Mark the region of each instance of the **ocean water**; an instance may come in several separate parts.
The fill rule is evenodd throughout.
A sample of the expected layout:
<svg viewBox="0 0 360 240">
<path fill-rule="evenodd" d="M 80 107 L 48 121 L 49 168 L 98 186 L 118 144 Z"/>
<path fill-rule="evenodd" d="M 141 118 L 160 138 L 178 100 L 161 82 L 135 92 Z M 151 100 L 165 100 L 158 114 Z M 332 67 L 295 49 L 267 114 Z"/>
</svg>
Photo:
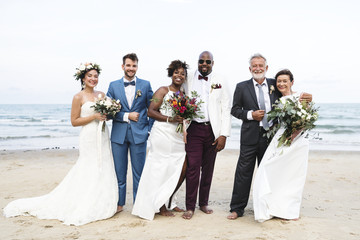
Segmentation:
<svg viewBox="0 0 360 240">
<path fill-rule="evenodd" d="M 78 137 L 81 127 L 72 127 L 70 120 L 71 105 L 67 104 L 57 104 L 53 105 L 41 104 L 25 104 L 21 105 L 15 104 L 8 105 L 0 104 L 0 150 L 33 149 L 50 149 L 59 148 L 63 149 L 78 148 Z M 319 119 L 316 123 L 317 127 L 310 132 L 310 148 L 316 150 L 345 150 L 360 151 L 360 104 L 339 104 L 316 104 L 319 108 Z M 240 143 L 240 135 L 241 121 L 232 117 L 232 124 L 231 135 L 227 142 L 226 149 L 239 149 Z M 108 125 L 111 129 L 111 121 L 108 121 Z"/>
<path fill-rule="evenodd" d="M 18 104 L 11 104 L 7 105 L 0 105 L 0 150 L 33 149 L 58 148 L 72 148 L 78 146 L 78 136 L 80 131 L 80 127 L 72 127 L 70 120 L 71 105 L 65 104 L 57 104 L 53 105 L 41 104 L 26 104 L 22 105 Z"/>
</svg>

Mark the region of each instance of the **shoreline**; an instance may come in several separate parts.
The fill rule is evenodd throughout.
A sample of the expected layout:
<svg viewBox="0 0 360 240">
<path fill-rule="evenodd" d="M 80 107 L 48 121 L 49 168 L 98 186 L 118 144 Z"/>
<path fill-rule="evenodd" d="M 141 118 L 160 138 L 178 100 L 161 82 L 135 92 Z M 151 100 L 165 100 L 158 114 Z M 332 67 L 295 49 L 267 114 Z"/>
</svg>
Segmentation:
<svg viewBox="0 0 360 240">
<path fill-rule="evenodd" d="M 111 218 L 77 227 L 63 225 L 59 220 L 42 220 L 29 216 L 22 216 L 11 218 L 0 217 L 0 239 L 117 239 L 217 239 L 229 240 L 234 239 L 280 240 L 325 239 L 360 239 L 360 231 L 358 225 L 360 218 L 360 176 L 358 172 L 360 165 L 360 152 L 338 151 L 310 151 L 308 172 L 304 191 L 300 217 L 299 221 L 287 221 L 279 219 L 274 219 L 261 223 L 255 222 L 253 212 L 251 196 L 244 217 L 234 220 L 227 220 L 234 176 L 239 150 L 233 149 L 226 149 L 218 154 L 216 162 L 209 201 L 209 205 L 214 210 L 213 214 L 207 215 L 196 209 L 194 217 L 190 220 L 181 219 L 181 213 L 175 213 L 175 217 L 170 218 L 156 215 L 154 221 L 148 221 L 131 215 L 132 205 L 132 186 L 131 171 L 128 171 L 128 180 L 126 204 L 123 212 L 117 214 Z M 51 149 L 49 150 L 13 150 L 0 152 L 0 168 L 4 171 L 0 171 L 0 206 L 2 210 L 10 201 L 20 198 L 44 195 L 56 187 L 76 161 L 78 156 L 78 149 Z M 178 207 L 184 208 L 185 184 L 183 184 L 177 194 Z"/>
</svg>

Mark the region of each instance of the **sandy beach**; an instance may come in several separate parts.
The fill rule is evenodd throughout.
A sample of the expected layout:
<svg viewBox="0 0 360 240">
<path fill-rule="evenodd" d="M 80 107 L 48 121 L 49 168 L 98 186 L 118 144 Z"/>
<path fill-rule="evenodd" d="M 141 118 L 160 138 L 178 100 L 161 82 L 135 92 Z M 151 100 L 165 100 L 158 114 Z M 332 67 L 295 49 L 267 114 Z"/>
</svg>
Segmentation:
<svg viewBox="0 0 360 240">
<path fill-rule="evenodd" d="M 124 211 L 107 220 L 100 221 L 77 227 L 63 225 L 59 220 L 40 220 L 34 217 L 23 216 L 11 218 L 0 217 L 0 239 L 133 239 L 217 239 L 221 240 L 234 239 L 255 239 L 259 240 L 282 239 L 360 239 L 360 152 L 332 151 L 311 151 L 310 155 L 307 179 L 304 191 L 300 220 L 296 221 L 289 221 L 274 219 L 261 223 L 254 222 L 251 197 L 244 217 L 231 221 L 226 219 L 229 209 L 234 173 L 238 155 L 238 150 L 223 150 L 217 158 L 210 198 L 210 204 L 215 212 L 208 216 L 197 209 L 192 220 L 185 220 L 181 218 L 181 213 L 176 213 L 176 217 L 164 217 L 157 215 L 153 221 L 147 221 L 131 215 L 132 202 L 131 189 L 131 174 L 128 175 L 127 204 Z M 57 185 L 76 161 L 78 156 L 78 149 L 68 150 L 56 149 L 54 150 L 14 151 L 1 151 L 0 156 L 0 208 L 4 208 L 8 202 L 20 198 L 36 196 L 47 193 Z M 185 183 L 178 192 L 178 206 L 184 209 L 184 195 Z"/>
</svg>

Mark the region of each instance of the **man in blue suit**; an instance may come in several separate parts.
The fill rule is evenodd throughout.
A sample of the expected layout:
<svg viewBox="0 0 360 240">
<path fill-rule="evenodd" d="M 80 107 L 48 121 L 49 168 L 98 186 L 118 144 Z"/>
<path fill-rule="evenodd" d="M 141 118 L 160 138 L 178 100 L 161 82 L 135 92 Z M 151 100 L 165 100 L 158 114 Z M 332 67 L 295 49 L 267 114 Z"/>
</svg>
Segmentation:
<svg viewBox="0 0 360 240">
<path fill-rule="evenodd" d="M 135 53 L 124 55 L 122 68 L 124 71 L 124 77 L 119 80 L 111 82 L 107 94 L 111 98 L 118 100 L 119 98 L 122 107 L 120 112 L 117 113 L 113 121 L 111 136 L 112 149 L 119 190 L 118 212 L 122 211 L 125 204 L 126 194 L 126 186 L 128 159 L 128 152 L 130 148 L 130 152 L 133 180 L 133 200 L 135 201 L 138 185 L 145 161 L 148 136 L 153 122 L 153 120 L 147 117 L 147 112 L 153 93 L 150 82 L 136 77 L 136 72 L 138 68 L 138 59 Z"/>
</svg>

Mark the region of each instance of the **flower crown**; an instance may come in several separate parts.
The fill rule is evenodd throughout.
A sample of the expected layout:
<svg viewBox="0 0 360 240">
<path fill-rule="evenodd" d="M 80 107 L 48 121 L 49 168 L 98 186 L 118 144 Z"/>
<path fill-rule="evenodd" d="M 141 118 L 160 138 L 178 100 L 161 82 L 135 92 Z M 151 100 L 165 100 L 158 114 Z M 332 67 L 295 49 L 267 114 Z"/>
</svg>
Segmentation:
<svg viewBox="0 0 360 240">
<path fill-rule="evenodd" d="M 101 70 L 100 66 L 99 65 L 95 63 L 88 62 L 84 64 L 81 63 L 79 67 L 75 69 L 77 70 L 75 74 L 74 73 L 75 80 L 80 80 L 84 78 L 86 73 L 87 72 L 94 69 L 95 70 L 100 74 Z"/>
</svg>

